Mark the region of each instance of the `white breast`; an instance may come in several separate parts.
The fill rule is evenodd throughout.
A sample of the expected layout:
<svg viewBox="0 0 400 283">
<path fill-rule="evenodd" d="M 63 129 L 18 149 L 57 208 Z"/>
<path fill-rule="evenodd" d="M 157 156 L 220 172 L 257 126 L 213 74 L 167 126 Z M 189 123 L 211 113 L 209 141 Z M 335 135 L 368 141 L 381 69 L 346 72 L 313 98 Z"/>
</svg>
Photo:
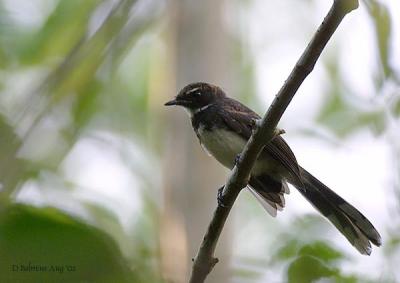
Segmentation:
<svg viewBox="0 0 400 283">
<path fill-rule="evenodd" d="M 229 131 L 222 129 L 215 129 L 211 131 L 206 130 L 200 126 L 198 131 L 203 147 L 205 147 L 208 152 L 222 164 L 227 167 L 231 169 L 233 167 L 236 156 L 240 154 L 246 142 L 243 138 Z"/>
</svg>

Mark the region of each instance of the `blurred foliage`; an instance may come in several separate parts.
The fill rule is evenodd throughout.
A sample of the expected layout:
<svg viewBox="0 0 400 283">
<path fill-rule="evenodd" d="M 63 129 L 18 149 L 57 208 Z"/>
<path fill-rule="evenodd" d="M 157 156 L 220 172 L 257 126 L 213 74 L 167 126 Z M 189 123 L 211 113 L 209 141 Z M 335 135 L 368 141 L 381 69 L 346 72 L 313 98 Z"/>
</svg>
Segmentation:
<svg viewBox="0 0 400 283">
<path fill-rule="evenodd" d="M 23 172 L 24 163 L 17 157 L 17 152 L 20 146 L 21 146 L 21 142 L 15 133 L 13 128 L 9 124 L 6 120 L 4 116 L 0 115 L 0 153 L 1 157 L 0 162 L 0 180 L 2 187 L 2 192 L 0 195 L 0 205 L 1 205 L 8 201 L 7 197 L 4 197 L 4 192 L 10 192 L 15 189 L 15 188 L 22 178 L 18 172 Z"/>
<path fill-rule="evenodd" d="M 293 233 L 287 234 L 282 237 L 279 242 L 278 247 L 272 255 L 272 263 L 279 264 L 285 263 L 287 267 L 286 274 L 288 282 L 311 282 L 323 278 L 328 278 L 337 282 L 358 282 L 362 276 L 350 276 L 342 273 L 337 265 L 347 259 L 344 253 L 333 246 L 328 240 L 321 242 L 320 237 L 327 233 L 331 228 L 321 219 L 311 215 L 296 219 L 290 225 Z M 313 234 L 312 231 L 319 231 L 319 234 Z M 302 232 L 307 231 L 307 233 Z"/>
<path fill-rule="evenodd" d="M 53 11 L 39 30 L 33 31 L 22 29 L 20 35 L 16 37 L 15 45 L 19 63 L 29 65 L 50 63 L 56 58 L 62 58 L 67 55 L 74 46 L 76 42 L 79 42 L 85 35 L 86 31 L 82 28 L 87 26 L 92 12 L 101 1 L 97 0 L 80 1 L 78 0 L 72 0 L 70 1 L 59 1 Z"/>
<path fill-rule="evenodd" d="M 136 271 L 137 275 L 129 269 L 118 248 L 112 239 L 101 231 L 77 220 L 52 208 L 37 208 L 25 205 L 13 205 L 2 210 L 0 221 L 0 241 L 1 259 L 0 265 L 2 282 L 71 282 L 75 281 L 102 282 L 144 282 L 137 279 L 141 272 Z M 43 267 L 39 270 L 30 269 L 29 265 Z"/>
<path fill-rule="evenodd" d="M 377 78 L 378 84 L 381 86 L 385 79 L 391 77 L 395 77 L 399 79 L 397 75 L 394 71 L 391 65 L 390 60 L 390 43 L 392 40 L 392 27 L 391 16 L 387 7 L 382 3 L 375 0 L 365 0 L 364 2 L 370 14 L 374 27 L 375 31 L 375 35 L 377 46 L 379 51 L 379 55 L 380 61 L 383 71 L 383 78 Z"/>
<path fill-rule="evenodd" d="M 168 70 L 163 59 L 164 37 L 169 15 L 163 1 L 129 0 L 59 0 L 33 1 L 33 6 L 40 3 L 49 7 L 36 10 L 9 0 L 0 2 L 0 246 L 0 282 L 161 282 L 159 236 L 160 225 L 158 201 L 160 197 L 161 151 L 164 141 L 161 118 L 155 109 L 161 104 L 161 97 L 152 97 L 155 86 L 154 73 Z M 321 227 L 325 227 L 320 218 L 306 216 L 279 228 L 279 242 L 273 244 L 274 250 L 268 250 L 269 259 L 250 258 L 248 263 L 257 270 L 245 267 L 235 268 L 234 277 L 244 281 L 257 281 L 266 270 L 282 270 L 282 276 L 289 282 L 308 282 L 325 279 L 335 282 L 371 282 L 361 274 L 344 274 L 339 265 L 349 263 L 347 255 L 320 237 Z M 79 171 L 84 160 L 78 160 L 67 166 L 69 158 L 78 147 L 89 140 L 99 142 L 99 151 L 116 153 L 119 162 L 138 182 L 129 184 L 129 190 L 139 192 L 140 212 L 131 212 L 131 218 L 117 214 L 128 210 L 111 197 L 70 179 L 65 172 L 76 166 Z M 353 97 L 340 72 L 336 55 L 324 62 L 331 84 L 316 121 L 343 138 L 362 128 L 372 127 L 376 134 L 384 135 L 388 128 L 387 109 L 378 105 L 367 104 L 361 99 Z M 393 40 L 393 20 L 389 8 L 376 0 L 364 0 L 373 26 L 380 67 L 373 75 L 377 96 L 385 94 L 389 82 L 398 86 L 399 76 L 392 65 L 390 45 Z M 255 80 L 258 60 L 238 33 L 231 37 L 232 63 L 239 71 L 240 76 L 235 81 L 236 93 L 242 101 L 260 111 Z M 66 266 L 70 264 L 76 267 L 75 272 L 12 272 L 12 265 L 30 264 Z M 388 261 L 395 258 L 400 246 L 399 234 L 394 232 L 384 245 Z M 390 110 L 396 118 L 400 116 L 400 97 L 398 92 L 392 92 Z M 21 11 L 26 9 L 26 13 L 40 20 L 34 23 L 23 23 L 14 9 Z M 34 197 L 25 199 L 20 196 L 33 191 Z M 248 7 L 253 1 L 236 1 Z M 107 189 L 112 192 L 117 186 L 111 185 Z M 311 1 L 305 2 L 312 9 Z"/>
<path fill-rule="evenodd" d="M 339 53 L 334 56 L 324 61 L 331 82 L 330 92 L 321 109 L 317 121 L 326 126 L 340 137 L 346 136 L 362 128 L 369 127 L 377 134 L 383 134 L 388 127 L 387 112 L 385 107 L 378 103 L 371 104 L 364 99 L 353 95 L 342 74 L 338 69 L 338 60 Z M 376 48 L 379 68 L 375 72 L 371 78 L 375 87 L 376 94 L 383 96 L 384 94 L 392 100 L 393 110 L 391 114 L 398 116 L 398 103 L 400 95 L 399 88 L 399 76 L 392 64 L 392 45 L 393 40 L 392 31 L 392 17 L 390 11 L 384 3 L 374 0 L 364 0 L 363 2 L 369 13 L 372 24 L 374 28 L 375 44 Z M 391 84 L 397 85 L 394 89 L 387 93 L 387 86 Z"/>
<path fill-rule="evenodd" d="M 145 138 L 149 91 L 148 87 L 149 67 L 152 50 L 143 39 L 159 17 L 159 3 L 133 0 L 109 1 L 94 0 L 84 1 L 57 0 L 46 3 L 51 8 L 41 15 L 42 23 L 38 25 L 27 25 L 20 22 L 9 9 L 16 9 L 0 0 L 0 62 L 3 75 L 0 79 L 0 185 L 0 224 L 1 282 L 162 282 L 158 265 L 159 254 L 157 216 L 158 210 L 148 192 L 142 195 L 141 205 L 144 213 L 126 227 L 122 225 L 115 212 L 93 200 L 75 196 L 82 192 L 81 185 L 63 175 L 63 165 L 77 146 L 89 137 L 108 146 L 108 150 L 125 151 L 121 159 L 128 167 L 136 167 L 131 172 L 146 186 L 155 183 L 149 174 L 144 174 L 150 161 L 130 160 L 128 149 L 136 149 Z M 14 203 L 25 188 L 34 185 L 40 196 L 30 201 L 56 206 L 43 208 Z M 64 267 L 63 272 L 43 271 L 12 271 L 12 264 L 25 266 L 29 264 Z M 70 202 L 74 203 L 73 216 L 60 211 L 72 211 L 66 208 Z M 146 145 L 140 149 L 152 156 L 150 145 Z M 74 266 L 75 270 L 70 272 L 66 271 L 66 265 Z M 126 142 L 132 135 L 139 139 L 134 142 Z M 110 133 L 112 138 L 104 138 L 104 132 Z M 113 200 L 106 200 L 111 206 Z"/>
<path fill-rule="evenodd" d="M 385 128 L 385 111 L 377 106 L 368 104 L 361 98 L 354 97 L 349 95 L 351 92 L 346 85 L 344 78 L 338 69 L 337 58 L 335 53 L 335 57 L 330 58 L 324 62 L 331 81 L 330 86 L 330 90 L 317 118 L 318 122 L 326 126 L 339 136 L 342 137 L 349 135 L 358 129 L 367 127 L 373 129 L 375 133 L 382 134 Z"/>
<path fill-rule="evenodd" d="M 273 240 L 267 247 L 263 254 L 267 254 L 269 259 L 253 257 L 254 258 L 242 258 L 238 267 L 235 267 L 235 276 L 241 280 L 237 282 L 264 282 L 262 279 L 268 278 L 269 282 L 283 282 L 296 283 L 319 282 L 354 283 L 359 282 L 367 283 L 378 282 L 397 282 L 391 277 L 391 274 L 381 274 L 379 278 L 374 278 L 362 273 L 354 273 L 342 270 L 342 266 L 347 266 L 353 263 L 354 258 L 337 247 L 331 242 L 332 235 L 337 233 L 328 222 L 318 215 L 314 214 L 307 214 L 295 218 L 287 224 L 283 225 L 269 227 L 268 229 Z M 263 270 L 267 269 L 269 276 L 265 276 Z M 282 273 L 276 272 L 282 269 Z M 279 238 L 274 236 L 279 234 Z M 397 253 L 393 251 L 393 256 Z"/>
</svg>

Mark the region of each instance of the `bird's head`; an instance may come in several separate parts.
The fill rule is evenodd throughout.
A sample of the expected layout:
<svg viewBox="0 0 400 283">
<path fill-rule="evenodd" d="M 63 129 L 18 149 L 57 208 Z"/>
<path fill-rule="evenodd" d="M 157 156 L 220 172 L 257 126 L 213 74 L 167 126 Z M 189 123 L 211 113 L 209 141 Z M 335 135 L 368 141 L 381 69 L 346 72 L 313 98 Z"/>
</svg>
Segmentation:
<svg viewBox="0 0 400 283">
<path fill-rule="evenodd" d="M 174 99 L 164 104 L 167 106 L 175 105 L 182 106 L 192 114 L 206 107 L 215 103 L 219 99 L 225 97 L 224 93 L 219 87 L 206 83 L 201 82 L 197 82 L 188 85 L 183 88 Z"/>
</svg>

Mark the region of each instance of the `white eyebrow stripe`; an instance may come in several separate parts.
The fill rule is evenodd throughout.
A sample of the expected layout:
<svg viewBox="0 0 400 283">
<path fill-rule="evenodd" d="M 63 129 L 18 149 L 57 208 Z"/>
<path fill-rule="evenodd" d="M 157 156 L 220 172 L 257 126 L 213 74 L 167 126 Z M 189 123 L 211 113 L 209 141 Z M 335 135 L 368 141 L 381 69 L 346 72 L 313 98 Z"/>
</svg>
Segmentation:
<svg viewBox="0 0 400 283">
<path fill-rule="evenodd" d="M 202 87 L 197 87 L 195 88 L 190 90 L 186 92 L 188 94 L 196 91 L 200 89 Z"/>
</svg>

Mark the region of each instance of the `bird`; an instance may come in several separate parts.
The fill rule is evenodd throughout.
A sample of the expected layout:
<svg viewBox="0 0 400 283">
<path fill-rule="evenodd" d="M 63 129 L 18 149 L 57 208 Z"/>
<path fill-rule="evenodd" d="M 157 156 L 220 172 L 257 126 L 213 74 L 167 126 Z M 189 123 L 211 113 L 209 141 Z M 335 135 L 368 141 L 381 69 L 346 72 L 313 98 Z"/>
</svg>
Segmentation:
<svg viewBox="0 0 400 283">
<path fill-rule="evenodd" d="M 361 254 L 370 255 L 372 250 L 371 243 L 379 247 L 382 243 L 381 237 L 377 230 L 362 213 L 306 170 L 299 165 L 293 151 L 279 133 L 273 137 L 265 146 L 259 155 L 251 172 L 247 188 L 272 216 L 276 216 L 278 211 L 284 210 L 285 202 L 285 194 L 289 193 L 288 183 L 294 186 L 306 200 L 333 224 Z M 240 154 L 251 135 L 256 121 L 261 118 L 258 114 L 240 102 L 227 96 L 221 88 L 215 85 L 203 82 L 190 83 L 180 90 L 174 98 L 163 105 L 168 106 L 182 106 L 189 115 L 192 126 L 201 145 L 209 155 L 213 156 L 218 162 L 229 169 L 234 167 Z"/>
</svg>

